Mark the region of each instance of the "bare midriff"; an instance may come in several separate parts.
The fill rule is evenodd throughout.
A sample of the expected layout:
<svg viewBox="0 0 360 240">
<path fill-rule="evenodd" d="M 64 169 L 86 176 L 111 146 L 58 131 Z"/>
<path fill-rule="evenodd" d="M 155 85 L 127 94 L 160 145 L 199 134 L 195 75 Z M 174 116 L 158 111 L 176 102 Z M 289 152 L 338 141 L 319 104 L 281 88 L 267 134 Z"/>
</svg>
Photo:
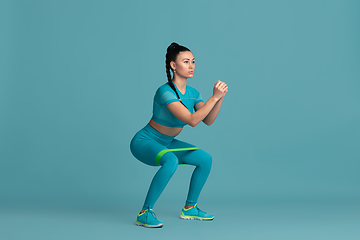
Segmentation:
<svg viewBox="0 0 360 240">
<path fill-rule="evenodd" d="M 151 119 L 149 123 L 150 127 L 151 126 L 158 131 L 163 134 L 169 136 L 176 136 L 181 132 L 183 128 L 179 127 L 170 127 L 162 125 L 157 123 Z"/>
</svg>

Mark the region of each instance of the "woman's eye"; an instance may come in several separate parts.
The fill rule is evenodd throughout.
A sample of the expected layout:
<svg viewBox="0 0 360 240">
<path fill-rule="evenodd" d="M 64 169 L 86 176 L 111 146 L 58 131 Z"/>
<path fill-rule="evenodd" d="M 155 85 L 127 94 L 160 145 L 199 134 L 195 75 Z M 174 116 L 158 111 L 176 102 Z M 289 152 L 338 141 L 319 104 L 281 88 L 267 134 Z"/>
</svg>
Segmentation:
<svg viewBox="0 0 360 240">
<path fill-rule="evenodd" d="M 188 61 L 184 61 L 184 63 L 188 63 Z"/>
</svg>

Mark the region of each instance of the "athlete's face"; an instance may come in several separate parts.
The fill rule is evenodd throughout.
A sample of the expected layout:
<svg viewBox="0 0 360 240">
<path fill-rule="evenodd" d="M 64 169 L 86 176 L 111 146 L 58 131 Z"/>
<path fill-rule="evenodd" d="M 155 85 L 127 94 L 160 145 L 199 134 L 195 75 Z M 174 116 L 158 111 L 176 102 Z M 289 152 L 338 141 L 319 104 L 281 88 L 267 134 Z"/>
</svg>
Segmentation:
<svg viewBox="0 0 360 240">
<path fill-rule="evenodd" d="M 175 69 L 177 75 L 178 75 L 181 77 L 188 78 L 192 78 L 194 73 L 195 65 L 195 59 L 190 51 L 186 51 L 184 52 L 179 52 L 179 53 L 176 59 L 175 64 L 173 62 L 173 69 Z"/>
</svg>

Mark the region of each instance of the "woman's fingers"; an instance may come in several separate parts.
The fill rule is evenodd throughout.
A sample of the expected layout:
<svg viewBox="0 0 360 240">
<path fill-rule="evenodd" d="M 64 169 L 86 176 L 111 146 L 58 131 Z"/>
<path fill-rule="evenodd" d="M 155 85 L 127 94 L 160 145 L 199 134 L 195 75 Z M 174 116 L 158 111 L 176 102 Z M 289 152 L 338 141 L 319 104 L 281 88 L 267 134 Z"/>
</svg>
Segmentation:
<svg viewBox="0 0 360 240">
<path fill-rule="evenodd" d="M 215 84 L 215 88 L 218 88 L 220 86 L 221 82 L 219 79 Z"/>
<path fill-rule="evenodd" d="M 215 83 L 214 88 L 214 95 L 216 91 L 217 92 L 219 93 L 217 94 L 220 94 L 222 98 L 225 95 L 228 90 L 228 87 L 226 83 L 221 81 L 222 80 L 219 80 Z"/>
<path fill-rule="evenodd" d="M 220 88 L 220 89 L 225 87 L 226 86 L 227 86 L 225 83 L 219 80 L 218 80 L 215 85 L 216 88 Z"/>
<path fill-rule="evenodd" d="M 219 84 L 219 89 L 223 90 L 227 88 L 227 85 L 223 82 L 221 82 L 220 86 Z"/>
<path fill-rule="evenodd" d="M 221 90 L 223 94 L 222 95 L 223 98 L 226 94 L 228 90 L 228 87 L 226 83 L 225 85 L 224 81 L 222 85 L 221 84 L 222 89 Z"/>
</svg>

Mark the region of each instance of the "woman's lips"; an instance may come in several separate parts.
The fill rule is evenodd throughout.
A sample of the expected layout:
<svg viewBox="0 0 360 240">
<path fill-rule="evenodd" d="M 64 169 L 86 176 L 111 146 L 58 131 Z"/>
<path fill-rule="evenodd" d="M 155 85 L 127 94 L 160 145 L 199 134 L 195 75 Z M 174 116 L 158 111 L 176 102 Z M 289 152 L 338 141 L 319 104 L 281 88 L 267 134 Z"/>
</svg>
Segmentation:
<svg viewBox="0 0 360 240">
<path fill-rule="evenodd" d="M 193 74 L 193 71 L 190 71 L 189 74 Z"/>
</svg>

